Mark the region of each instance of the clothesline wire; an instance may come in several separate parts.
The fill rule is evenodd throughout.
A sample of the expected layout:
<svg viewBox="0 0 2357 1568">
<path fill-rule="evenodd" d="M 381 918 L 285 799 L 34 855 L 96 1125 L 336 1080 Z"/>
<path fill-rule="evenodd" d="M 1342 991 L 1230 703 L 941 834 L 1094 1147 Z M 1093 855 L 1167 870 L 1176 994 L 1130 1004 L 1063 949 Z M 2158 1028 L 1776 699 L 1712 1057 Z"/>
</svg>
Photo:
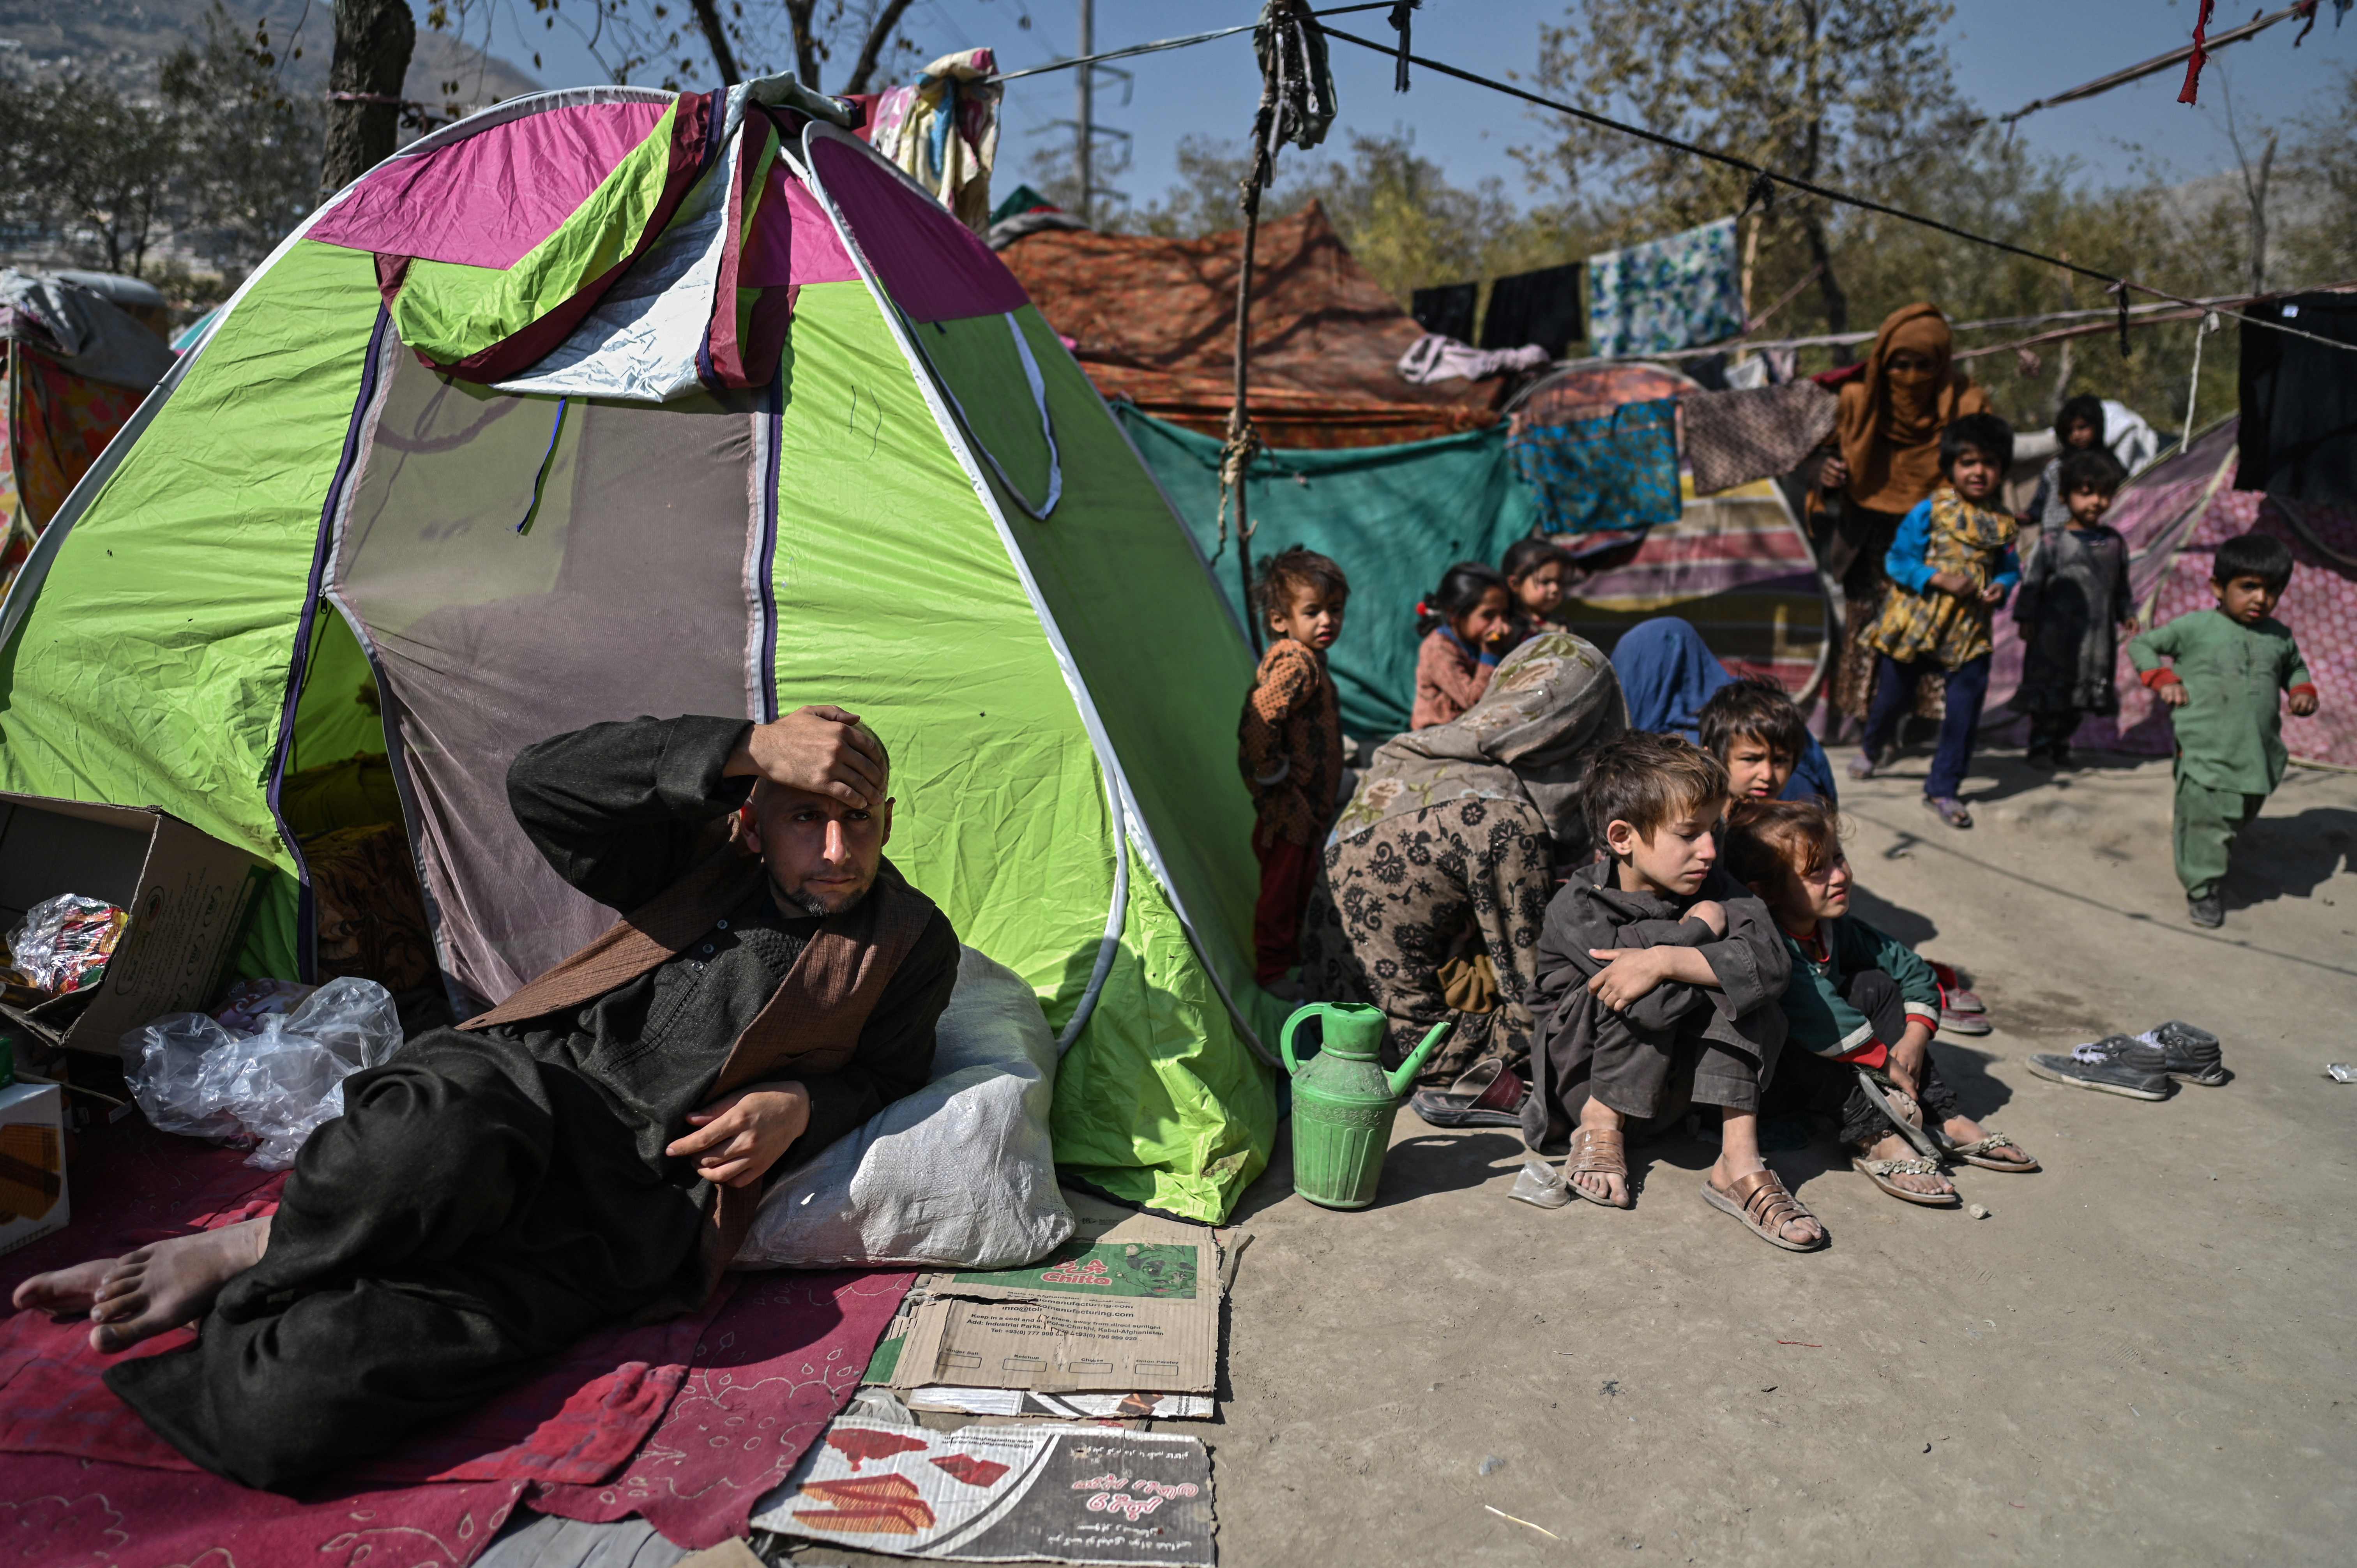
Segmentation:
<svg viewBox="0 0 2357 1568">
<path fill-rule="evenodd" d="M 1181 36 L 1071 59 L 1059 59 L 1030 68 L 999 73 L 985 80 L 993 84 L 1101 62 L 1189 47 L 1252 31 L 1260 25 L 1257 21 L 1195 34 Z M 1313 16 L 1336 16 L 1365 11 L 1392 9 L 1395 0 L 1372 0 L 1368 3 L 1341 5 L 1310 12 Z"/>
<path fill-rule="evenodd" d="M 2021 316 L 1952 322 L 1951 331 L 1961 332 L 2015 328 L 2041 328 L 2059 323 L 2103 321 L 2094 330 L 2109 330 L 2118 313 L 2112 307 L 2057 311 Z M 2131 326 L 2175 324 L 2185 319 L 2187 310 L 2215 311 L 2271 296 L 2237 294 L 2201 298 L 2184 303 L 2169 300 L 2129 306 Z M 1872 340 L 1878 334 L 1870 330 L 1764 340 L 1731 339 L 1695 352 L 1740 348 L 1757 349 L 1854 345 Z M 2344 282 L 2301 292 L 2334 293 L 2357 291 L 2357 282 Z M 1959 351 L 1967 354 L 1981 354 L 2017 345 L 2004 344 Z"/>
<path fill-rule="evenodd" d="M 2125 310 L 2126 291 L 2134 290 L 2184 306 L 2197 306 L 2196 300 L 2115 274 L 2106 273 L 1862 197 L 1768 168 L 1740 157 L 1637 126 L 1423 56 L 1410 54 L 1411 63 L 1638 139 L 1743 171 L 1753 177 L 1833 202 L 1888 216 L 2099 282 L 2119 295 Z M 2222 308 L 2220 314 L 2345 351 L 2357 351 L 2357 345 Z M 1398 48 L 1328 27 L 1326 35 L 1396 59 Z"/>
</svg>

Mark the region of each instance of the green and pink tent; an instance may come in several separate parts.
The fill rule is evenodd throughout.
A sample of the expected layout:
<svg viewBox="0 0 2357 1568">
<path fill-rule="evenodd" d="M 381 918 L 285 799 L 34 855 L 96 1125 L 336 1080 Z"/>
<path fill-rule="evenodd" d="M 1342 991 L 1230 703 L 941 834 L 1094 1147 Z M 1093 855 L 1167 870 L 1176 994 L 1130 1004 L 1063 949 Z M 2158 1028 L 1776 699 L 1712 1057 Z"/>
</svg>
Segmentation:
<svg viewBox="0 0 2357 1568">
<path fill-rule="evenodd" d="M 1277 1112 L 1261 1044 L 1276 1005 L 1250 981 L 1251 813 L 1232 757 L 1251 658 L 1188 535 L 1087 379 L 988 247 L 845 128 L 843 107 L 780 78 L 704 94 L 586 88 L 507 102 L 412 144 L 316 212 L 249 280 L 69 498 L 0 613 L 0 789 L 158 807 L 270 859 L 278 871 L 240 961 L 248 973 L 300 974 L 313 933 L 301 847 L 279 811 L 286 777 L 367 752 L 390 753 L 444 976 L 459 1002 L 497 1001 L 610 920 L 541 863 L 506 810 L 504 770 L 523 745 L 602 718 L 699 711 L 765 718 L 805 702 L 837 701 L 864 714 L 894 750 L 897 862 L 950 912 L 965 941 L 1026 974 L 1067 1041 L 1054 1111 L 1059 1162 L 1114 1195 L 1199 1219 L 1222 1219 L 1269 1155 Z"/>
</svg>

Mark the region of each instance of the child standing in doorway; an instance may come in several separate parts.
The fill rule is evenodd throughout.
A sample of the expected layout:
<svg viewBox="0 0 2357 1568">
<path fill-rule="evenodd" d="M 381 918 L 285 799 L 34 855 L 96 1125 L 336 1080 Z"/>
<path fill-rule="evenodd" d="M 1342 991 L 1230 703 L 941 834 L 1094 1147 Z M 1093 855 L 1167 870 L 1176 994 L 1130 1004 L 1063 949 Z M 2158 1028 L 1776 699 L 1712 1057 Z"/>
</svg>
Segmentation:
<svg viewBox="0 0 2357 1568">
<path fill-rule="evenodd" d="M 1560 619 L 1574 570 L 1570 556 L 1561 549 L 1544 539 L 1531 537 L 1517 541 L 1505 553 L 1500 567 L 1512 590 L 1521 634 L 1525 638 L 1543 630 L 1560 629 Z"/>
<path fill-rule="evenodd" d="M 2014 612 L 2025 640 L 2024 671 L 2014 705 L 2030 717 L 2028 761 L 2061 768 L 2069 762 L 2071 738 L 2084 715 L 2116 714 L 2116 637 L 2135 635 L 2136 623 L 2129 588 L 2126 540 L 2102 521 L 2126 473 L 2112 453 L 2096 446 L 2070 452 L 2060 461 L 2058 482 L 2068 507 L 2068 526 L 2045 529 L 2027 566 Z"/>
<path fill-rule="evenodd" d="M 1884 561 L 1892 587 L 1879 619 L 1864 640 L 1878 656 L 1876 685 L 1860 756 L 1850 766 L 1853 778 L 1871 778 L 1886 753 L 1921 679 L 1935 673 L 1945 681 L 1945 709 L 1924 793 L 1925 806 L 1953 828 L 1971 828 L 1972 815 L 1959 799 L 1990 673 L 1993 614 L 2020 577 L 2014 546 L 2018 524 L 1996 502 L 1997 489 L 2012 457 L 2011 427 L 1994 414 L 1973 413 L 1951 421 L 1942 432 L 1939 462 L 1942 480 L 1932 495 L 1908 512 Z"/>
<path fill-rule="evenodd" d="M 2130 658 L 2143 682 L 2170 707 L 2176 740 L 2174 837 L 2176 869 L 2187 894 L 2189 919 L 2199 928 L 2222 925 L 2222 886 L 2235 834 L 2255 816 L 2287 768 L 2288 756 L 2281 737 L 2281 707 L 2303 717 L 2318 711 L 2318 691 L 2287 627 L 2272 618 L 2293 573 L 2290 547 L 2276 537 L 2250 532 L 2221 542 L 2212 560 L 2216 608 L 2186 614 L 2137 638 L 2130 645 Z"/>
<path fill-rule="evenodd" d="M 1341 628 L 1350 587 L 1340 568 L 1329 557 L 1295 545 L 1267 559 L 1256 583 L 1255 606 L 1271 638 L 1245 703 L 1239 726 L 1239 763 L 1256 811 L 1253 845 L 1263 873 L 1254 918 L 1255 976 L 1264 987 L 1278 982 L 1299 962 L 1299 932 L 1320 850 L 1338 809 L 1337 793 L 1344 762 L 1338 694 L 1326 657 Z"/>
<path fill-rule="evenodd" d="M 1462 562 L 1451 567 L 1419 609 L 1419 628 L 1426 634 L 1419 650 L 1410 730 L 1420 730 L 1456 720 L 1486 693 L 1495 665 L 1519 643 L 1512 588 L 1503 574 L 1478 562 Z"/>
</svg>

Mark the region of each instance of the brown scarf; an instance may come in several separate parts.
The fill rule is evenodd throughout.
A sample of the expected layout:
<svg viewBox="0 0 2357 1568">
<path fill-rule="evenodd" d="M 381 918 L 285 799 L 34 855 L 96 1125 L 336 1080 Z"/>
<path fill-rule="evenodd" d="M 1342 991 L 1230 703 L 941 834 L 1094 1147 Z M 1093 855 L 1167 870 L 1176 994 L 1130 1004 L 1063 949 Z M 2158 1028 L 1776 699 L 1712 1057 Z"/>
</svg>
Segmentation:
<svg viewBox="0 0 2357 1568">
<path fill-rule="evenodd" d="M 770 1001 L 733 1044 L 710 1092 L 716 1100 L 754 1083 L 796 1073 L 836 1071 L 851 1058 L 865 1024 L 936 908 L 886 860 L 866 897 L 853 908 L 824 919 Z M 468 1031 L 521 1022 L 578 1007 L 672 960 L 757 891 L 769 873 L 764 862 L 733 842 L 694 866 L 674 885 L 495 1007 L 460 1025 Z M 762 1197 L 757 1187 L 718 1188 L 706 1258 L 708 1284 L 735 1255 Z"/>
<path fill-rule="evenodd" d="M 1935 305 L 1919 302 L 1892 312 L 1880 326 L 1864 376 L 1841 388 L 1837 429 L 1839 448 L 1850 472 L 1846 492 L 1852 502 L 1875 510 L 1903 513 L 1929 496 L 1939 480 L 1938 453 L 1941 432 L 1953 417 L 1989 409 L 1987 394 L 1952 367 L 1953 339 L 1947 321 Z M 1905 349 L 1931 360 L 1927 370 L 1895 375 L 1888 366 L 1891 355 Z"/>
</svg>

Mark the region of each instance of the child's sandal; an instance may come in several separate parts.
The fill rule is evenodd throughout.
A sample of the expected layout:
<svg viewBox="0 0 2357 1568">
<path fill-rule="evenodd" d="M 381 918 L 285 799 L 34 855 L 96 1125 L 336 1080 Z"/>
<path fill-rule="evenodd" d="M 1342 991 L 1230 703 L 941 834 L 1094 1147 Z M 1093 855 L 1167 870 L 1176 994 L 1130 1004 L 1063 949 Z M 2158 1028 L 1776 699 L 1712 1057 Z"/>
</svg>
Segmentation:
<svg viewBox="0 0 2357 1568">
<path fill-rule="evenodd" d="M 2008 1137 L 1991 1130 L 1981 1139 L 1964 1144 L 1949 1144 L 1945 1150 L 1947 1155 L 1980 1168 L 1995 1171 L 2022 1173 L 2037 1172 L 2041 1169 L 2040 1163 Z M 1997 1151 L 2010 1150 L 2017 1159 L 1999 1158 Z"/>
<path fill-rule="evenodd" d="M 1728 1188 L 1719 1189 L 1707 1174 L 1701 1192 L 1707 1204 L 1733 1216 L 1761 1239 L 1781 1249 L 1799 1252 L 1818 1251 L 1829 1243 L 1829 1234 L 1820 1220 L 1786 1188 L 1773 1169 L 1763 1169 L 1735 1179 Z M 1810 1241 L 1794 1241 L 1783 1237 L 1783 1227 L 1800 1219 L 1817 1223 L 1818 1236 Z"/>
<path fill-rule="evenodd" d="M 1953 1184 L 1944 1193 L 1927 1193 L 1900 1187 L 1892 1178 L 1901 1175 L 1940 1176 L 1939 1163 L 1924 1158 L 1877 1159 L 1853 1155 L 1852 1166 L 1869 1179 L 1878 1188 L 1899 1199 L 1921 1206 L 1953 1208 L 1962 1201 Z"/>
<path fill-rule="evenodd" d="M 1626 1209 L 1633 1207 L 1632 1193 L 1618 1201 L 1592 1191 L 1573 1178 L 1585 1175 L 1621 1176 L 1625 1194 L 1629 1187 L 1623 1133 L 1621 1129 L 1582 1126 L 1575 1130 L 1565 1174 L 1573 1194 L 1600 1206 Z"/>
</svg>

